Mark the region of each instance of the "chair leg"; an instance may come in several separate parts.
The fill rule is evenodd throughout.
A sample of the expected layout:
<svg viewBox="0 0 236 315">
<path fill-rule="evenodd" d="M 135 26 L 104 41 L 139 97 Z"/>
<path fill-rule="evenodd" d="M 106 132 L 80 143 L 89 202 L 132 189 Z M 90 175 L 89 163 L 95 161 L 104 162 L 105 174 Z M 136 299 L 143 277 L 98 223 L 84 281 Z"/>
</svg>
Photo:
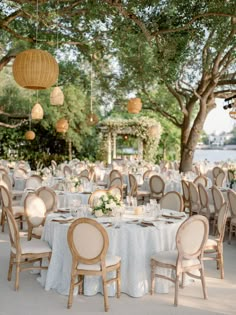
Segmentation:
<svg viewBox="0 0 236 315">
<path fill-rule="evenodd" d="M 5 217 L 6 215 L 4 210 L 2 209 L 1 223 L 2 227 L 2 232 L 4 232 L 5 221 Z"/>
<path fill-rule="evenodd" d="M 11 281 L 12 273 L 13 266 L 14 262 L 14 258 L 11 252 L 9 264 L 8 275 L 8 281 Z"/>
<path fill-rule="evenodd" d="M 16 261 L 16 272 L 15 287 L 16 292 L 19 288 L 19 281 L 20 267 L 20 261 Z"/>
<path fill-rule="evenodd" d="M 174 305 L 177 306 L 178 306 L 178 298 L 179 284 L 179 275 L 176 275 L 175 286 L 175 290 Z"/>
<path fill-rule="evenodd" d="M 116 283 L 117 287 L 117 298 L 120 298 L 121 289 L 120 288 L 120 268 L 118 268 L 117 271 L 116 275 L 117 277 L 117 285 Z"/>
<path fill-rule="evenodd" d="M 150 294 L 152 295 L 154 292 L 155 278 L 155 266 L 153 261 L 151 259 L 151 285 Z"/>
<path fill-rule="evenodd" d="M 68 309 L 71 308 L 73 300 L 73 296 L 74 286 L 76 276 L 74 275 L 72 275 L 71 278 L 70 288 L 69 293 L 67 307 Z"/>
<path fill-rule="evenodd" d="M 228 244 L 231 244 L 231 240 L 233 229 L 232 225 L 230 223 L 230 226 L 228 238 Z"/>
<path fill-rule="evenodd" d="M 208 298 L 207 293 L 205 279 L 204 273 L 204 269 L 202 267 L 200 270 L 200 274 L 202 286 L 204 299 L 207 299 Z"/>
<path fill-rule="evenodd" d="M 221 279 L 224 279 L 224 267 L 223 252 L 223 246 L 221 246 L 218 250 L 218 262 L 220 271 L 220 275 Z"/>
<path fill-rule="evenodd" d="M 106 274 L 107 273 L 103 272 L 102 277 L 103 286 L 104 302 L 104 306 L 105 312 L 108 312 L 109 308 L 108 297 L 107 287 L 106 278 Z"/>
</svg>

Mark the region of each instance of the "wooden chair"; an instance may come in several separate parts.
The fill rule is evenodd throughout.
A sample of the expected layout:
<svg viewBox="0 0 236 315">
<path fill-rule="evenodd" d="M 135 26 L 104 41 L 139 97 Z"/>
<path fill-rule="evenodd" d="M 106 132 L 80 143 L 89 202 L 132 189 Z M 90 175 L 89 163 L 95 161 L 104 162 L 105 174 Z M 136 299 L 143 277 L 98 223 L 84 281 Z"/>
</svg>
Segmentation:
<svg viewBox="0 0 236 315">
<path fill-rule="evenodd" d="M 43 228 L 46 217 L 46 206 L 43 200 L 35 193 L 29 193 L 26 197 L 24 203 L 24 211 L 27 224 L 28 228 L 28 240 L 32 240 L 32 236 L 34 238 L 40 239 L 43 231 Z"/>
<path fill-rule="evenodd" d="M 187 181 L 183 179 L 181 180 L 182 192 L 184 194 L 182 194 L 184 206 L 184 211 L 187 212 L 186 209 L 190 210 L 190 202 L 189 189 L 189 185 L 188 181 Z"/>
<path fill-rule="evenodd" d="M 216 177 L 214 181 L 215 182 L 215 186 L 219 187 L 223 187 L 223 186 L 225 179 L 226 176 L 224 172 L 220 172 L 222 173 L 219 173 Z"/>
<path fill-rule="evenodd" d="M 0 186 L 1 197 L 2 205 L 2 213 L 1 218 L 2 232 L 4 232 L 5 222 L 6 216 L 6 212 L 9 208 L 12 213 L 14 217 L 20 224 L 20 228 L 23 229 L 23 221 L 24 211 L 24 207 L 15 205 L 13 207 L 12 202 L 12 198 L 11 194 L 8 189 L 7 185 L 2 182 Z"/>
<path fill-rule="evenodd" d="M 54 211 L 57 210 L 58 203 L 58 199 L 57 195 L 53 189 L 49 187 L 41 186 L 43 187 L 38 188 L 35 192 L 37 196 L 41 198 L 43 200 L 46 207 L 46 212 L 49 213 Z"/>
<path fill-rule="evenodd" d="M 43 181 L 41 176 L 37 175 L 32 175 L 26 179 L 25 188 L 27 189 L 31 189 L 35 190 L 39 188 L 40 187 L 41 187 Z"/>
<path fill-rule="evenodd" d="M 199 214 L 206 216 L 208 218 L 209 222 L 210 223 L 214 221 L 215 211 L 214 205 L 210 204 L 209 203 L 208 193 L 205 187 L 202 183 L 199 183 L 198 186 L 199 197 L 200 203 L 200 209 Z"/>
<path fill-rule="evenodd" d="M 19 276 L 21 271 L 28 270 L 43 269 L 47 269 L 48 267 L 42 265 L 42 259 L 47 258 L 50 262 L 51 254 L 51 249 L 47 243 L 43 241 L 38 239 L 34 239 L 30 241 L 20 239 L 19 231 L 18 226 L 12 213 L 8 208 L 6 211 L 7 215 L 7 219 L 9 228 L 9 233 L 11 248 L 8 275 L 8 281 L 11 281 L 13 265 L 16 265 L 15 290 L 19 290 Z M 41 263 L 38 265 L 33 264 L 36 260 Z M 32 264 L 32 265 L 24 268 L 25 264 Z"/>
<path fill-rule="evenodd" d="M 109 191 L 106 191 L 112 195 L 116 196 L 121 202 L 123 199 L 122 189 L 120 187 L 116 186 L 112 186 L 107 190 Z"/>
<path fill-rule="evenodd" d="M 225 204 L 224 202 L 219 212 L 217 220 L 217 235 L 215 239 L 211 239 L 209 238 L 206 243 L 204 249 L 204 255 L 203 260 L 213 260 L 217 262 L 217 269 L 220 269 L 220 275 L 222 280 L 224 277 L 224 271 L 223 250 L 223 244 L 225 229 L 227 218 L 227 213 L 228 211 L 226 202 Z"/>
<path fill-rule="evenodd" d="M 144 203 L 146 200 L 150 199 L 150 193 L 151 192 L 138 190 L 138 186 L 137 181 L 134 175 L 133 174 L 129 174 L 130 194 L 129 192 L 130 196 L 137 198 L 137 201 L 140 202 Z"/>
<path fill-rule="evenodd" d="M 177 250 L 163 251 L 153 254 L 151 258 L 151 294 L 153 294 L 155 277 L 157 277 L 171 281 L 175 284 L 175 292 L 174 305 L 178 306 L 178 290 L 180 277 L 185 273 L 195 278 L 201 279 L 204 298 L 207 299 L 207 295 L 205 282 L 203 260 L 202 261 L 204 248 L 208 237 L 209 227 L 208 221 L 206 217 L 199 215 L 195 215 L 183 222 L 179 228 L 176 235 L 176 244 Z M 174 271 L 173 276 L 166 276 L 156 272 L 156 267 L 169 269 Z M 200 270 L 200 276 L 193 275 L 191 272 L 196 270 Z"/>
<path fill-rule="evenodd" d="M 178 192 L 174 191 L 168 191 L 160 200 L 160 208 L 163 209 L 168 209 L 181 212 L 183 211 L 183 199 L 181 195 Z"/>
<path fill-rule="evenodd" d="M 153 198 L 157 200 L 158 203 L 159 201 L 164 194 L 165 188 L 165 183 L 162 178 L 161 176 L 157 175 L 152 175 L 150 178 L 149 182 L 150 190 L 151 193 L 150 198 Z"/>
<path fill-rule="evenodd" d="M 70 226 L 68 230 L 67 238 L 72 257 L 71 281 L 67 307 L 70 308 L 72 304 L 74 287 L 79 285 L 81 293 L 84 276 L 98 276 L 102 277 L 104 300 L 104 308 L 106 312 L 109 310 L 108 296 L 107 291 L 107 285 L 112 282 L 116 282 L 117 290 L 117 297 L 120 298 L 120 276 L 121 258 L 117 256 L 111 256 L 106 254 L 109 246 L 109 240 L 108 235 L 104 227 L 94 220 L 87 218 L 80 218 L 73 222 Z M 115 272 L 115 277 L 107 279 L 107 272 Z"/>
<path fill-rule="evenodd" d="M 189 189 L 190 207 L 190 216 L 194 214 L 199 213 L 201 207 L 200 202 L 198 189 L 196 185 L 192 182 L 189 182 Z"/>
<path fill-rule="evenodd" d="M 213 236 L 215 233 L 215 229 L 218 218 L 218 214 L 220 210 L 221 209 L 224 202 L 225 202 L 224 197 L 222 193 L 217 186 L 213 185 L 211 189 L 212 189 L 212 195 L 213 201 L 215 212 L 213 224 Z"/>
<path fill-rule="evenodd" d="M 229 208 L 231 216 L 230 215 L 229 232 L 228 239 L 228 243 L 231 244 L 231 240 L 233 232 L 235 235 L 236 231 L 236 192 L 230 189 L 227 193 L 228 199 Z"/>
<path fill-rule="evenodd" d="M 196 177 L 193 182 L 194 182 L 194 183 L 197 187 L 200 182 L 204 187 L 207 187 L 208 182 L 207 177 L 203 175 L 200 175 Z"/>
<path fill-rule="evenodd" d="M 66 165 L 63 167 L 63 174 L 65 177 L 73 175 L 72 174 L 72 168 L 71 170 L 70 166 Z"/>
<path fill-rule="evenodd" d="M 218 166 L 214 166 L 216 167 L 213 167 L 212 172 L 213 179 L 213 183 L 215 184 L 215 180 L 218 175 L 223 172 L 224 174 L 224 170 L 220 167 Z"/>
<path fill-rule="evenodd" d="M 122 180 L 122 175 L 119 170 L 113 169 L 109 174 L 109 181 L 110 183 L 113 179 L 117 178 L 121 178 Z"/>
</svg>

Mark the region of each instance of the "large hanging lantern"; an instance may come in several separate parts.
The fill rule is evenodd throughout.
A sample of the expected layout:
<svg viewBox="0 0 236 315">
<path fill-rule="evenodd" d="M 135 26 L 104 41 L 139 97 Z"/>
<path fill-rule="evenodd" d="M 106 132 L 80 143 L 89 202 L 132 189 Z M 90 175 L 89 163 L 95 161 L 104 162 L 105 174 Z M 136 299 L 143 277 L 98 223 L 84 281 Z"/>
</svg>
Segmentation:
<svg viewBox="0 0 236 315">
<path fill-rule="evenodd" d="M 57 63 L 55 59 L 51 54 L 46 51 L 38 49 L 30 49 L 20 53 L 17 55 L 13 64 L 13 75 L 16 82 L 21 86 L 25 88 L 39 90 L 48 88 L 55 84 L 58 78 L 59 72 L 59 68 Z"/>
<path fill-rule="evenodd" d="M 64 133 L 67 132 L 67 131 L 69 127 L 68 121 L 64 118 L 62 118 L 58 120 L 56 124 L 56 131 L 60 133 Z"/>
<path fill-rule="evenodd" d="M 99 120 L 97 115 L 93 113 L 89 113 L 91 114 L 87 115 L 87 119 L 86 120 L 88 125 L 91 126 L 96 125 L 98 123 L 98 119 Z"/>
<path fill-rule="evenodd" d="M 127 108 L 129 113 L 136 114 L 140 112 L 142 108 L 142 106 L 141 99 L 139 98 L 131 98 L 128 103 L 128 104 Z"/>
<path fill-rule="evenodd" d="M 31 113 L 31 119 L 34 120 L 39 120 L 43 119 L 44 112 L 42 106 L 38 103 L 36 103 L 33 107 Z"/>
<path fill-rule="evenodd" d="M 52 91 L 50 95 L 50 104 L 53 105 L 63 105 L 64 101 L 64 95 L 61 89 L 59 88 L 61 87 L 56 86 Z"/>
<path fill-rule="evenodd" d="M 25 138 L 26 140 L 30 140 L 31 141 L 35 139 L 35 133 L 31 130 L 30 130 L 25 133 Z"/>
</svg>

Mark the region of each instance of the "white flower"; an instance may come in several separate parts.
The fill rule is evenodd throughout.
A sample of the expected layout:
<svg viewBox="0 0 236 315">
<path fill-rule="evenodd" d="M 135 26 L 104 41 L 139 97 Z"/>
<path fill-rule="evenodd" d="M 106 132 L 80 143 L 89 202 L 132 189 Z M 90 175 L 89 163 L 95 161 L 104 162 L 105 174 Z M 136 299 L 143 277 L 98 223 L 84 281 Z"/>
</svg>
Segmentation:
<svg viewBox="0 0 236 315">
<path fill-rule="evenodd" d="M 104 216 L 103 215 L 103 214 L 102 210 L 96 210 L 95 212 L 95 216 L 98 217 Z"/>
<path fill-rule="evenodd" d="M 103 201 L 106 201 L 104 202 L 108 201 L 108 196 L 106 195 L 103 196 Z"/>
</svg>

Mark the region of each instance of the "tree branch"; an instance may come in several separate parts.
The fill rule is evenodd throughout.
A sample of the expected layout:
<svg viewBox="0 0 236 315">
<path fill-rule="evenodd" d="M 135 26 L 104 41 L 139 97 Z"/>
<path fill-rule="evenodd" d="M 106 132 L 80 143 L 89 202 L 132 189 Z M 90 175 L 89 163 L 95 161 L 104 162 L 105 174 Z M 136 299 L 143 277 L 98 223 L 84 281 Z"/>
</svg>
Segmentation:
<svg viewBox="0 0 236 315">
<path fill-rule="evenodd" d="M 14 129 L 26 123 L 27 121 L 28 123 L 28 120 L 24 120 L 18 123 L 13 125 L 1 122 L 0 123 L 0 127 L 2 127 Z"/>
</svg>

